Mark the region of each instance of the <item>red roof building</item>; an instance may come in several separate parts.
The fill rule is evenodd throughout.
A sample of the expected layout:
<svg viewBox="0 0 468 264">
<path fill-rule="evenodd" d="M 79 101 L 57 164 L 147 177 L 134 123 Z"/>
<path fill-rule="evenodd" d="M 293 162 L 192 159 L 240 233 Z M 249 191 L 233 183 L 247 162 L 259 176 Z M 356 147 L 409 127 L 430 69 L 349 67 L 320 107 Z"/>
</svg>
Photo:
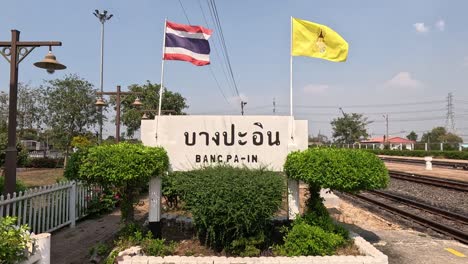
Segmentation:
<svg viewBox="0 0 468 264">
<path fill-rule="evenodd" d="M 389 137 L 388 142 L 388 143 L 395 144 L 413 144 L 417 142 L 405 138 L 399 137 Z M 381 144 L 386 143 L 384 137 L 376 137 L 378 138 L 373 138 L 366 140 L 361 141 L 360 143 L 365 144 Z"/>
</svg>

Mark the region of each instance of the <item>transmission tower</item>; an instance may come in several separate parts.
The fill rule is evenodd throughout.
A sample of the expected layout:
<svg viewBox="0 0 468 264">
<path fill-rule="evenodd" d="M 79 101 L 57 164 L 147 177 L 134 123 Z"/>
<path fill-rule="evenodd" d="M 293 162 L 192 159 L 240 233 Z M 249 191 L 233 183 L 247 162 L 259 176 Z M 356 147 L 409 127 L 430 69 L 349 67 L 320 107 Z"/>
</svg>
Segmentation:
<svg viewBox="0 0 468 264">
<path fill-rule="evenodd" d="M 452 93 L 448 93 L 447 100 L 447 110 L 445 128 L 446 126 L 447 131 L 454 133 L 455 131 L 455 118 L 453 100 L 453 95 Z"/>
</svg>

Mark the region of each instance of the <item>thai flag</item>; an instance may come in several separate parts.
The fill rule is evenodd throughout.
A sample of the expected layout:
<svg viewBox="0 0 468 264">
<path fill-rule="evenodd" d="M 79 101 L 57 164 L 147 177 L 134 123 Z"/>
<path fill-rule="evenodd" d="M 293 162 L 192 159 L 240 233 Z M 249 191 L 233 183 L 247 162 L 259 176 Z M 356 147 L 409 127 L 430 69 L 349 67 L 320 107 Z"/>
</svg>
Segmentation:
<svg viewBox="0 0 468 264">
<path fill-rule="evenodd" d="M 202 66 L 210 64 L 209 54 L 210 52 L 210 46 L 208 40 L 212 33 L 212 30 L 199 26 L 195 26 L 179 24 L 167 21 L 166 28 L 164 54 L 163 59 L 166 60 L 177 60 L 186 61 L 198 66 Z"/>
</svg>

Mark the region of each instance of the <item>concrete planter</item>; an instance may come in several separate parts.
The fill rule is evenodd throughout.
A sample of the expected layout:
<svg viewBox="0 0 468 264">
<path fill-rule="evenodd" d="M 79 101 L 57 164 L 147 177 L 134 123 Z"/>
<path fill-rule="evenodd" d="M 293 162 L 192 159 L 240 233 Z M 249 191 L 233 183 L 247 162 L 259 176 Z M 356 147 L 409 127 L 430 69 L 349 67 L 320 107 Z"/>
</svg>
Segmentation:
<svg viewBox="0 0 468 264">
<path fill-rule="evenodd" d="M 254 257 L 250 258 L 240 257 L 199 257 L 177 256 L 158 257 L 138 256 L 123 256 L 118 259 L 118 264 L 307 264 L 379 264 L 388 264 L 388 257 L 382 253 L 361 237 L 353 234 L 354 242 L 363 256 L 311 256 L 289 257 Z"/>
<path fill-rule="evenodd" d="M 34 252 L 28 257 L 28 259 L 17 264 L 50 264 L 51 237 L 51 233 L 40 233 L 42 234 L 32 235 L 31 238 L 35 242 L 31 245 L 31 249 L 30 252 Z"/>
</svg>

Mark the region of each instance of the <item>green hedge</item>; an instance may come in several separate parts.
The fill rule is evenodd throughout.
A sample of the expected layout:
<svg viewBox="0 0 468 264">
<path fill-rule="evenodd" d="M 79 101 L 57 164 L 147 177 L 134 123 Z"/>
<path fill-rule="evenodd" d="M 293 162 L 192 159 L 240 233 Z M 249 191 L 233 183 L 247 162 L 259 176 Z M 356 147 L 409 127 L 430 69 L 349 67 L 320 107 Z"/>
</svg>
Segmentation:
<svg viewBox="0 0 468 264">
<path fill-rule="evenodd" d="M 175 174 L 178 191 L 188 210 L 192 213 L 196 229 L 201 240 L 216 250 L 224 250 L 232 254 L 247 255 L 254 255 L 260 252 L 259 248 L 266 238 L 265 232 L 274 214 L 280 207 L 285 186 L 284 178 L 279 173 L 258 169 L 237 168 L 226 166 L 216 166 Z"/>
<path fill-rule="evenodd" d="M 30 158 L 27 163 L 25 167 L 32 168 L 62 168 L 64 163 L 64 159 L 62 158 L 57 158 L 57 159 L 45 157 L 40 157 L 42 158 Z"/>
<path fill-rule="evenodd" d="M 284 169 L 289 178 L 303 181 L 311 185 L 342 191 L 353 192 L 361 190 L 376 189 L 386 187 L 389 181 L 388 172 L 383 162 L 376 156 L 366 151 L 347 149 L 319 148 L 314 148 L 299 152 L 290 153 L 284 166 Z"/>
<path fill-rule="evenodd" d="M 436 158 L 456 159 L 467 160 L 468 160 L 468 152 L 464 151 L 435 151 L 413 150 L 411 151 L 409 150 L 366 150 L 374 154 L 381 155 L 398 156 L 419 157 L 432 156 Z"/>
</svg>

